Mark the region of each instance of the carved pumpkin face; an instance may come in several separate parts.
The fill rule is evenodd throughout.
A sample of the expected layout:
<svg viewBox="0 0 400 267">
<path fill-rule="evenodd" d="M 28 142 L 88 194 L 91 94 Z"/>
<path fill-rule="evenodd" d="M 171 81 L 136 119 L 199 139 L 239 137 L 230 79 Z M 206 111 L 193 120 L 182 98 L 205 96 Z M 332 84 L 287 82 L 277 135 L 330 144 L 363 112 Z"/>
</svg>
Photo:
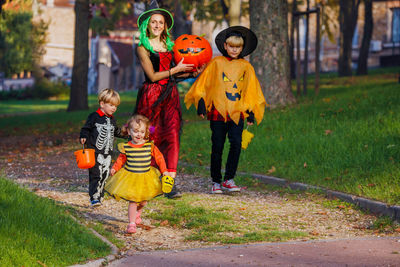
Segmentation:
<svg viewBox="0 0 400 267">
<path fill-rule="evenodd" d="M 177 38 L 173 49 L 174 53 L 174 57 L 175 63 L 179 63 L 183 57 L 184 59 L 184 64 L 194 64 L 195 68 L 207 63 L 211 60 L 212 56 L 212 49 L 208 41 L 204 38 L 196 35 L 192 35 L 184 34 Z"/>
</svg>

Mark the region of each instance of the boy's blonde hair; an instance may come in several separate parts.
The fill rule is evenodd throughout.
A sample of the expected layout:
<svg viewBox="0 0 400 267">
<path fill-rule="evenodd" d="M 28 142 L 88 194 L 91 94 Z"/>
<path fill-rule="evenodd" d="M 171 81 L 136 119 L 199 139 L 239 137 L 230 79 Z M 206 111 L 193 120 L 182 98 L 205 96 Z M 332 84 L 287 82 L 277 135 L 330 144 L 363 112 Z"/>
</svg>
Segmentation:
<svg viewBox="0 0 400 267">
<path fill-rule="evenodd" d="M 244 45 L 244 41 L 242 37 L 234 35 L 229 37 L 228 37 L 225 42 L 228 44 L 233 47 L 240 47 Z"/>
<path fill-rule="evenodd" d="M 120 98 L 119 93 L 112 89 L 107 88 L 102 90 L 101 90 L 98 95 L 98 99 L 99 103 L 102 102 L 106 103 L 110 103 L 116 106 L 118 106 L 120 103 Z"/>
<path fill-rule="evenodd" d="M 150 132 L 150 120 L 146 117 L 142 115 L 138 114 L 136 114 L 132 116 L 122 128 L 121 130 L 122 134 L 127 135 L 128 135 L 128 130 L 133 128 L 134 123 L 138 124 L 139 125 L 144 124 L 146 128 L 145 139 L 147 141 L 149 140 Z"/>
</svg>

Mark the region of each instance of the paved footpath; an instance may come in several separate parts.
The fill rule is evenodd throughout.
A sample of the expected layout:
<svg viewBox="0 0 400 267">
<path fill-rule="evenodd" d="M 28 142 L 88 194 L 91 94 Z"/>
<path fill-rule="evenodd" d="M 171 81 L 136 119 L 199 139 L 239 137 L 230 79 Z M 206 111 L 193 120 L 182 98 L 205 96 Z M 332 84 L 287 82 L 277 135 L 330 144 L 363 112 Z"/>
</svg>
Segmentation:
<svg viewBox="0 0 400 267">
<path fill-rule="evenodd" d="M 193 266 L 267 266 L 400 266 L 400 237 L 396 238 L 386 238 L 373 237 L 369 238 L 332 240 L 327 240 L 300 242 L 270 243 L 223 247 L 193 249 L 178 251 L 165 251 L 145 252 L 134 254 L 112 262 L 107 266 L 142 266 L 155 267 L 159 266 L 168 267 Z"/>
</svg>

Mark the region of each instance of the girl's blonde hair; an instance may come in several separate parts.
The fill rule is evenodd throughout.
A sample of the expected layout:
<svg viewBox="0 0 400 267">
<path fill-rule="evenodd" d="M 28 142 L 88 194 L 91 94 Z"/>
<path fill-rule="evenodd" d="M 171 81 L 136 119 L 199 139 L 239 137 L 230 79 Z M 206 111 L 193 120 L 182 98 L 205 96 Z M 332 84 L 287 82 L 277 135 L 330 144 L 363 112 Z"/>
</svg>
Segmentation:
<svg viewBox="0 0 400 267">
<path fill-rule="evenodd" d="M 106 103 L 110 103 L 116 106 L 118 106 L 120 103 L 120 97 L 118 93 L 112 89 L 107 88 L 102 90 L 101 90 L 98 95 L 98 99 L 99 103 L 102 102 Z"/>
<path fill-rule="evenodd" d="M 239 47 L 244 45 L 244 41 L 242 37 L 233 35 L 233 36 L 228 37 L 225 42 L 231 46 L 235 47 Z"/>
<path fill-rule="evenodd" d="M 146 128 L 145 137 L 144 139 L 147 141 L 149 140 L 150 130 L 149 131 L 150 125 L 150 120 L 146 117 L 142 115 L 138 114 L 136 114 L 132 116 L 122 128 L 121 130 L 122 134 L 127 135 L 128 135 L 128 130 L 130 129 L 134 129 L 134 123 L 138 124 L 139 125 L 144 124 Z"/>
</svg>

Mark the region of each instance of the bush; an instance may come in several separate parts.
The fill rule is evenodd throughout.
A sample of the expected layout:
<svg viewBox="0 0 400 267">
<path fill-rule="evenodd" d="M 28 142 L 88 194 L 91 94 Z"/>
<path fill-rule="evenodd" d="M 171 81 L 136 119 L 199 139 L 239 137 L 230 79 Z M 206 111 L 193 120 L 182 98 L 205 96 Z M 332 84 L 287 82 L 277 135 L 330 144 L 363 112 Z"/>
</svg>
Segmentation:
<svg viewBox="0 0 400 267">
<path fill-rule="evenodd" d="M 53 83 L 45 79 L 43 79 L 35 84 L 33 87 L 23 89 L 7 91 L 0 91 L 0 100 L 4 100 L 15 99 L 19 100 L 26 99 L 46 99 L 54 97 L 68 96 L 70 90 L 68 86 L 60 82 L 56 83 Z"/>
</svg>

